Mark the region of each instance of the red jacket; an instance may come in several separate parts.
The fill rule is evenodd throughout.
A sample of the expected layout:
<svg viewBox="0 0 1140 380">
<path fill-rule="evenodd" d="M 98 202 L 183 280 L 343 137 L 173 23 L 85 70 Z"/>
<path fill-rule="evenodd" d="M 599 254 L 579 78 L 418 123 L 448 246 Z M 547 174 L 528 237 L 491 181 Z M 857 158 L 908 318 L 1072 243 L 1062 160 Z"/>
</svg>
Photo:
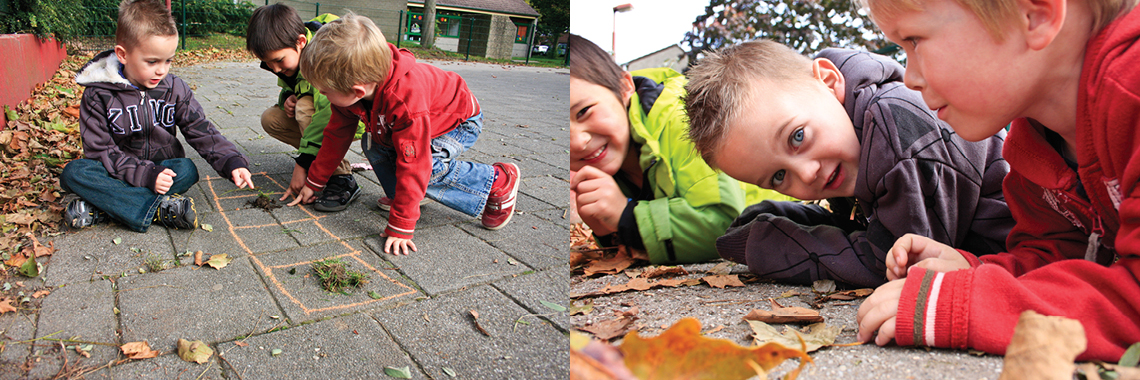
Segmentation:
<svg viewBox="0 0 1140 380">
<path fill-rule="evenodd" d="M 324 143 L 307 174 L 307 186 L 314 191 L 323 189 L 329 178 L 350 147 L 357 129 L 357 123 L 363 119 L 370 143 L 378 143 L 395 150 L 398 157 L 395 170 L 397 182 L 389 217 L 386 233 L 390 236 L 412 239 L 416 223 L 420 215 L 419 202 L 424 198 L 432 167 L 431 140 L 451 131 L 462 122 L 480 112 L 478 102 L 468 88 L 463 78 L 453 72 L 445 71 L 429 64 L 416 62 L 412 53 L 388 43 L 392 56 L 392 64 L 384 82 L 378 87 L 370 109 L 363 100 L 345 108 L 335 106 L 324 134 Z"/>
<path fill-rule="evenodd" d="M 1003 185 L 1004 195 L 1017 222 L 1008 239 L 1009 252 L 980 258 L 967 254 L 974 266 L 970 269 L 940 274 L 917 268 L 910 269 L 900 301 L 896 323 L 896 340 L 899 344 L 978 349 L 995 354 L 1004 354 L 1021 311 L 1028 310 L 1080 320 L 1088 340 L 1088 348 L 1077 360 L 1099 360 L 1116 363 L 1126 348 L 1140 340 L 1140 188 L 1140 138 L 1140 72 L 1134 68 L 1140 63 L 1140 47 L 1133 48 L 1140 36 L 1140 11 L 1130 11 L 1104 29 L 1088 42 L 1079 87 L 1076 127 L 1078 171 L 1074 172 L 1045 140 L 1041 130 L 1024 119 L 1015 120 L 1002 153 L 1012 168 Z M 1090 201 L 1077 194 L 1078 175 Z"/>
</svg>

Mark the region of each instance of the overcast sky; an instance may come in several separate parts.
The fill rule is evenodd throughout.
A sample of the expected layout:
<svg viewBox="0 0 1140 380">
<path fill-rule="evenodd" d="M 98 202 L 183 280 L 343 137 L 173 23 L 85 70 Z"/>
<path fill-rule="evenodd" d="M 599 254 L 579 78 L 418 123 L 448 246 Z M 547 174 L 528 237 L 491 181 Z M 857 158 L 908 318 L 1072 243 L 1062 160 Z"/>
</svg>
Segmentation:
<svg viewBox="0 0 1140 380">
<path fill-rule="evenodd" d="M 633 5 L 632 11 L 616 14 L 616 62 L 623 63 L 680 42 L 686 33 L 692 29 L 692 22 L 699 16 L 704 14 L 704 9 L 709 3 L 705 0 L 571 0 L 571 32 L 590 40 L 607 51 L 611 51 L 614 26 L 614 6 L 629 3 Z"/>
</svg>

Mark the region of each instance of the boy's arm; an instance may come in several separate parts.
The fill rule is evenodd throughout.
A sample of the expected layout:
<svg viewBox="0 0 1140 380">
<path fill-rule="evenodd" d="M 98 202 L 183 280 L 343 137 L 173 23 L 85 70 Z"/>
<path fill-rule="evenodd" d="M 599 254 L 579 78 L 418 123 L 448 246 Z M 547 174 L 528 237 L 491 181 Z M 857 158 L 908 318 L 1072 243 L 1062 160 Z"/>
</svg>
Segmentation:
<svg viewBox="0 0 1140 380">
<path fill-rule="evenodd" d="M 419 202 L 425 197 L 427 185 L 432 173 L 431 137 L 428 113 L 424 112 L 410 116 L 410 122 L 392 125 L 392 143 L 397 155 L 395 173 L 397 180 L 396 187 L 386 229 L 388 236 L 410 239 L 414 236 L 415 226 L 420 216 Z"/>
<path fill-rule="evenodd" d="M 332 106 L 329 121 L 323 129 L 323 146 L 318 152 L 307 172 L 306 187 L 315 192 L 323 189 L 332 173 L 344 157 L 352 142 L 357 129 L 351 127 L 358 124 L 359 118 L 351 112 L 343 108 Z"/>
<path fill-rule="evenodd" d="M 227 140 L 206 117 L 203 109 L 193 96 L 192 92 L 187 84 L 179 78 L 173 76 L 172 87 L 175 103 L 175 123 L 181 130 L 187 143 L 197 151 L 202 158 L 206 160 L 221 177 L 231 179 L 233 170 L 241 168 L 248 168 L 248 159 L 238 151 L 235 145 Z"/>
<path fill-rule="evenodd" d="M 310 124 L 304 127 L 303 134 L 300 141 L 298 150 L 300 155 L 295 159 L 296 163 L 307 170 L 311 165 L 323 143 L 324 135 L 324 130 L 329 123 L 332 115 L 332 106 L 325 96 L 314 90 L 312 93 L 314 104 L 314 112 Z M 353 140 L 360 138 L 364 130 L 364 123 L 357 123 L 357 129 L 355 134 Z M 310 94 L 306 94 L 302 96 L 310 96 Z"/>
<path fill-rule="evenodd" d="M 102 90 L 88 88 L 82 95 L 80 113 L 80 128 L 84 154 L 86 158 L 100 161 L 112 177 L 122 180 L 132 186 L 147 188 L 155 192 L 156 178 L 167 168 L 151 161 L 140 159 L 133 155 L 123 152 L 116 144 L 111 129 L 119 127 L 108 122 L 107 105 L 102 102 L 98 93 Z"/>
</svg>

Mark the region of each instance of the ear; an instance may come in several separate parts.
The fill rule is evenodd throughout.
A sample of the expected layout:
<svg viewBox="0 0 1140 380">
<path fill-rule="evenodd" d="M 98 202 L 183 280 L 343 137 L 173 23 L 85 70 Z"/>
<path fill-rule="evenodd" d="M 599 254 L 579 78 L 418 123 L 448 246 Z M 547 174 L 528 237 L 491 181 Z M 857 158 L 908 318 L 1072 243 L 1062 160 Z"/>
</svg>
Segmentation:
<svg viewBox="0 0 1140 380">
<path fill-rule="evenodd" d="M 1041 50 L 1048 46 L 1058 35 L 1064 23 L 1067 9 L 1067 0 L 1018 0 L 1019 16 L 1022 21 L 1021 30 L 1025 35 L 1026 42 L 1029 48 L 1035 50 Z"/>
<path fill-rule="evenodd" d="M 306 45 L 307 43 L 307 39 L 305 35 L 303 34 L 298 35 L 298 36 L 296 48 L 297 51 L 301 51 Z"/>
<path fill-rule="evenodd" d="M 818 58 L 813 61 L 812 66 L 813 76 L 824 84 L 835 96 L 840 103 L 843 103 L 845 99 L 845 78 L 833 62 L 825 58 Z"/>
<path fill-rule="evenodd" d="M 114 48 L 115 53 L 120 63 L 125 65 L 127 62 L 126 55 L 127 53 L 125 49 L 122 45 L 116 45 Z"/>
<path fill-rule="evenodd" d="M 354 96 L 358 100 L 363 98 L 368 95 L 368 89 L 365 84 L 356 84 L 352 86 L 350 94 Z"/>
<path fill-rule="evenodd" d="M 621 100 L 623 105 L 627 108 L 629 107 L 630 100 L 635 90 L 633 81 L 632 76 L 629 72 L 623 70 L 621 80 Z"/>
</svg>

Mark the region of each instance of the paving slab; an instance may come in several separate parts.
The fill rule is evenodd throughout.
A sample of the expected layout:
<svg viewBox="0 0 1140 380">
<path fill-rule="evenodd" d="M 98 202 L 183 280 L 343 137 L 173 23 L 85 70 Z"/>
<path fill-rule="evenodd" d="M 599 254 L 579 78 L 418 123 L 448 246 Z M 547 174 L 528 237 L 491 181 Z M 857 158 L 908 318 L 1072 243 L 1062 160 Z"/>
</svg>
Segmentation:
<svg viewBox="0 0 1140 380">
<path fill-rule="evenodd" d="M 199 379 L 223 379 L 220 360 L 215 356 L 203 364 L 187 362 L 178 357 L 176 352 L 167 351 L 166 354 L 155 358 L 138 360 L 130 360 L 124 363 L 85 374 L 83 379 L 92 380 L 134 379 L 138 380 Z"/>
<path fill-rule="evenodd" d="M 116 224 L 100 224 L 75 233 L 66 233 L 49 240 L 56 251 L 46 263 L 43 278 L 48 286 L 55 286 L 72 283 L 86 282 L 106 276 L 118 276 L 124 273 L 137 273 L 137 268 L 145 268 L 148 255 L 161 259 L 172 260 L 174 251 L 167 228 L 153 227 L 146 233 L 138 233 Z M 115 239 L 120 239 L 120 244 L 115 244 Z"/>
<path fill-rule="evenodd" d="M 569 232 L 535 216 L 526 214 L 515 214 L 508 225 L 501 230 L 493 231 L 474 225 L 462 225 L 461 228 L 533 268 L 543 269 L 567 263 L 569 256 Z"/>
<path fill-rule="evenodd" d="M 544 176 L 530 177 L 525 175 L 520 186 L 519 192 L 543 201 L 548 204 L 547 208 L 564 205 L 569 196 L 567 190 L 569 187 L 569 182 L 554 177 Z"/>
<path fill-rule="evenodd" d="M 448 378 L 440 368 L 445 367 L 453 369 L 460 378 L 487 379 L 565 379 L 568 373 L 569 353 L 568 337 L 546 321 L 533 321 L 529 324 L 515 323 L 531 313 L 489 286 L 477 286 L 460 293 L 454 293 L 396 308 L 375 313 L 375 317 L 431 378 L 441 379 Z M 477 322 L 490 336 L 482 334 L 471 316 L 471 310 L 479 314 Z"/>
<path fill-rule="evenodd" d="M 251 259 L 289 319 L 290 323 L 294 324 L 381 307 L 389 307 L 398 302 L 406 302 L 423 294 L 415 288 L 416 284 L 401 275 L 393 266 L 365 248 L 359 240 L 334 242 L 259 255 Z M 347 294 L 327 292 L 311 267 L 315 261 L 337 258 L 347 265 L 347 269 L 363 273 L 369 276 L 369 282 L 360 288 L 345 290 Z"/>
<path fill-rule="evenodd" d="M 407 255 L 392 255 L 383 253 L 384 238 L 374 237 L 366 238 L 365 243 L 371 250 L 396 266 L 398 270 L 417 284 L 426 293 L 433 296 L 441 293 L 462 289 L 471 285 L 487 283 L 508 276 L 530 270 L 525 264 L 511 265 L 512 261 L 517 261 L 499 250 L 458 228 L 450 226 L 417 230 L 415 241 L 418 251 Z"/>
<path fill-rule="evenodd" d="M 534 272 L 525 272 L 519 276 L 497 281 L 491 285 L 525 307 L 535 315 L 524 320 L 532 323 L 538 317 L 553 322 L 560 330 L 567 331 L 571 328 L 567 311 L 557 311 L 541 302 L 544 301 L 564 307 L 569 307 L 569 282 L 570 270 L 568 265 L 562 265 Z"/>
<path fill-rule="evenodd" d="M 18 379 L 25 376 L 25 364 L 32 351 L 32 345 L 28 343 L 9 343 L 16 342 L 29 341 L 35 337 L 37 315 L 31 310 L 24 309 L 13 313 L 0 314 L 0 338 L 4 339 L 6 343 L 3 350 L 0 350 L 0 380 Z"/>
<path fill-rule="evenodd" d="M 118 280 L 120 317 L 123 333 L 123 341 L 129 342 L 147 340 L 155 350 L 169 351 L 174 349 L 178 339 L 199 340 L 209 343 L 231 340 L 235 337 L 267 331 L 277 325 L 279 320 L 271 317 L 283 314 L 247 258 L 238 258 L 222 269 L 207 267 L 185 266 L 146 275 Z"/>
<path fill-rule="evenodd" d="M 233 342 L 218 344 L 219 351 L 233 367 L 226 367 L 226 375 L 230 378 L 257 379 L 281 378 L 270 374 L 287 374 L 289 379 L 327 379 L 331 378 L 354 379 L 373 379 L 388 378 L 383 371 L 384 367 L 408 367 L 413 378 L 426 378 L 416 364 L 396 344 L 373 318 L 366 314 L 357 314 L 339 318 L 326 320 L 252 337 L 243 341 L 246 346 L 240 346 Z M 274 349 L 282 350 L 276 355 L 271 354 Z"/>
<path fill-rule="evenodd" d="M 56 288 L 43 298 L 36 333 L 37 339 L 51 338 L 104 343 L 102 344 L 91 344 L 90 357 L 80 356 L 75 350 L 65 350 L 56 355 L 44 355 L 29 372 L 30 378 L 44 378 L 57 374 L 65 362 L 62 358 L 66 356 L 66 362 L 72 364 L 78 363 L 82 365 L 103 364 L 117 359 L 119 355 L 118 321 L 114 309 L 114 293 L 112 281 L 99 280 L 91 282 L 78 282 Z M 42 340 L 49 346 L 57 341 Z M 76 343 L 64 343 L 72 347 Z"/>
</svg>

